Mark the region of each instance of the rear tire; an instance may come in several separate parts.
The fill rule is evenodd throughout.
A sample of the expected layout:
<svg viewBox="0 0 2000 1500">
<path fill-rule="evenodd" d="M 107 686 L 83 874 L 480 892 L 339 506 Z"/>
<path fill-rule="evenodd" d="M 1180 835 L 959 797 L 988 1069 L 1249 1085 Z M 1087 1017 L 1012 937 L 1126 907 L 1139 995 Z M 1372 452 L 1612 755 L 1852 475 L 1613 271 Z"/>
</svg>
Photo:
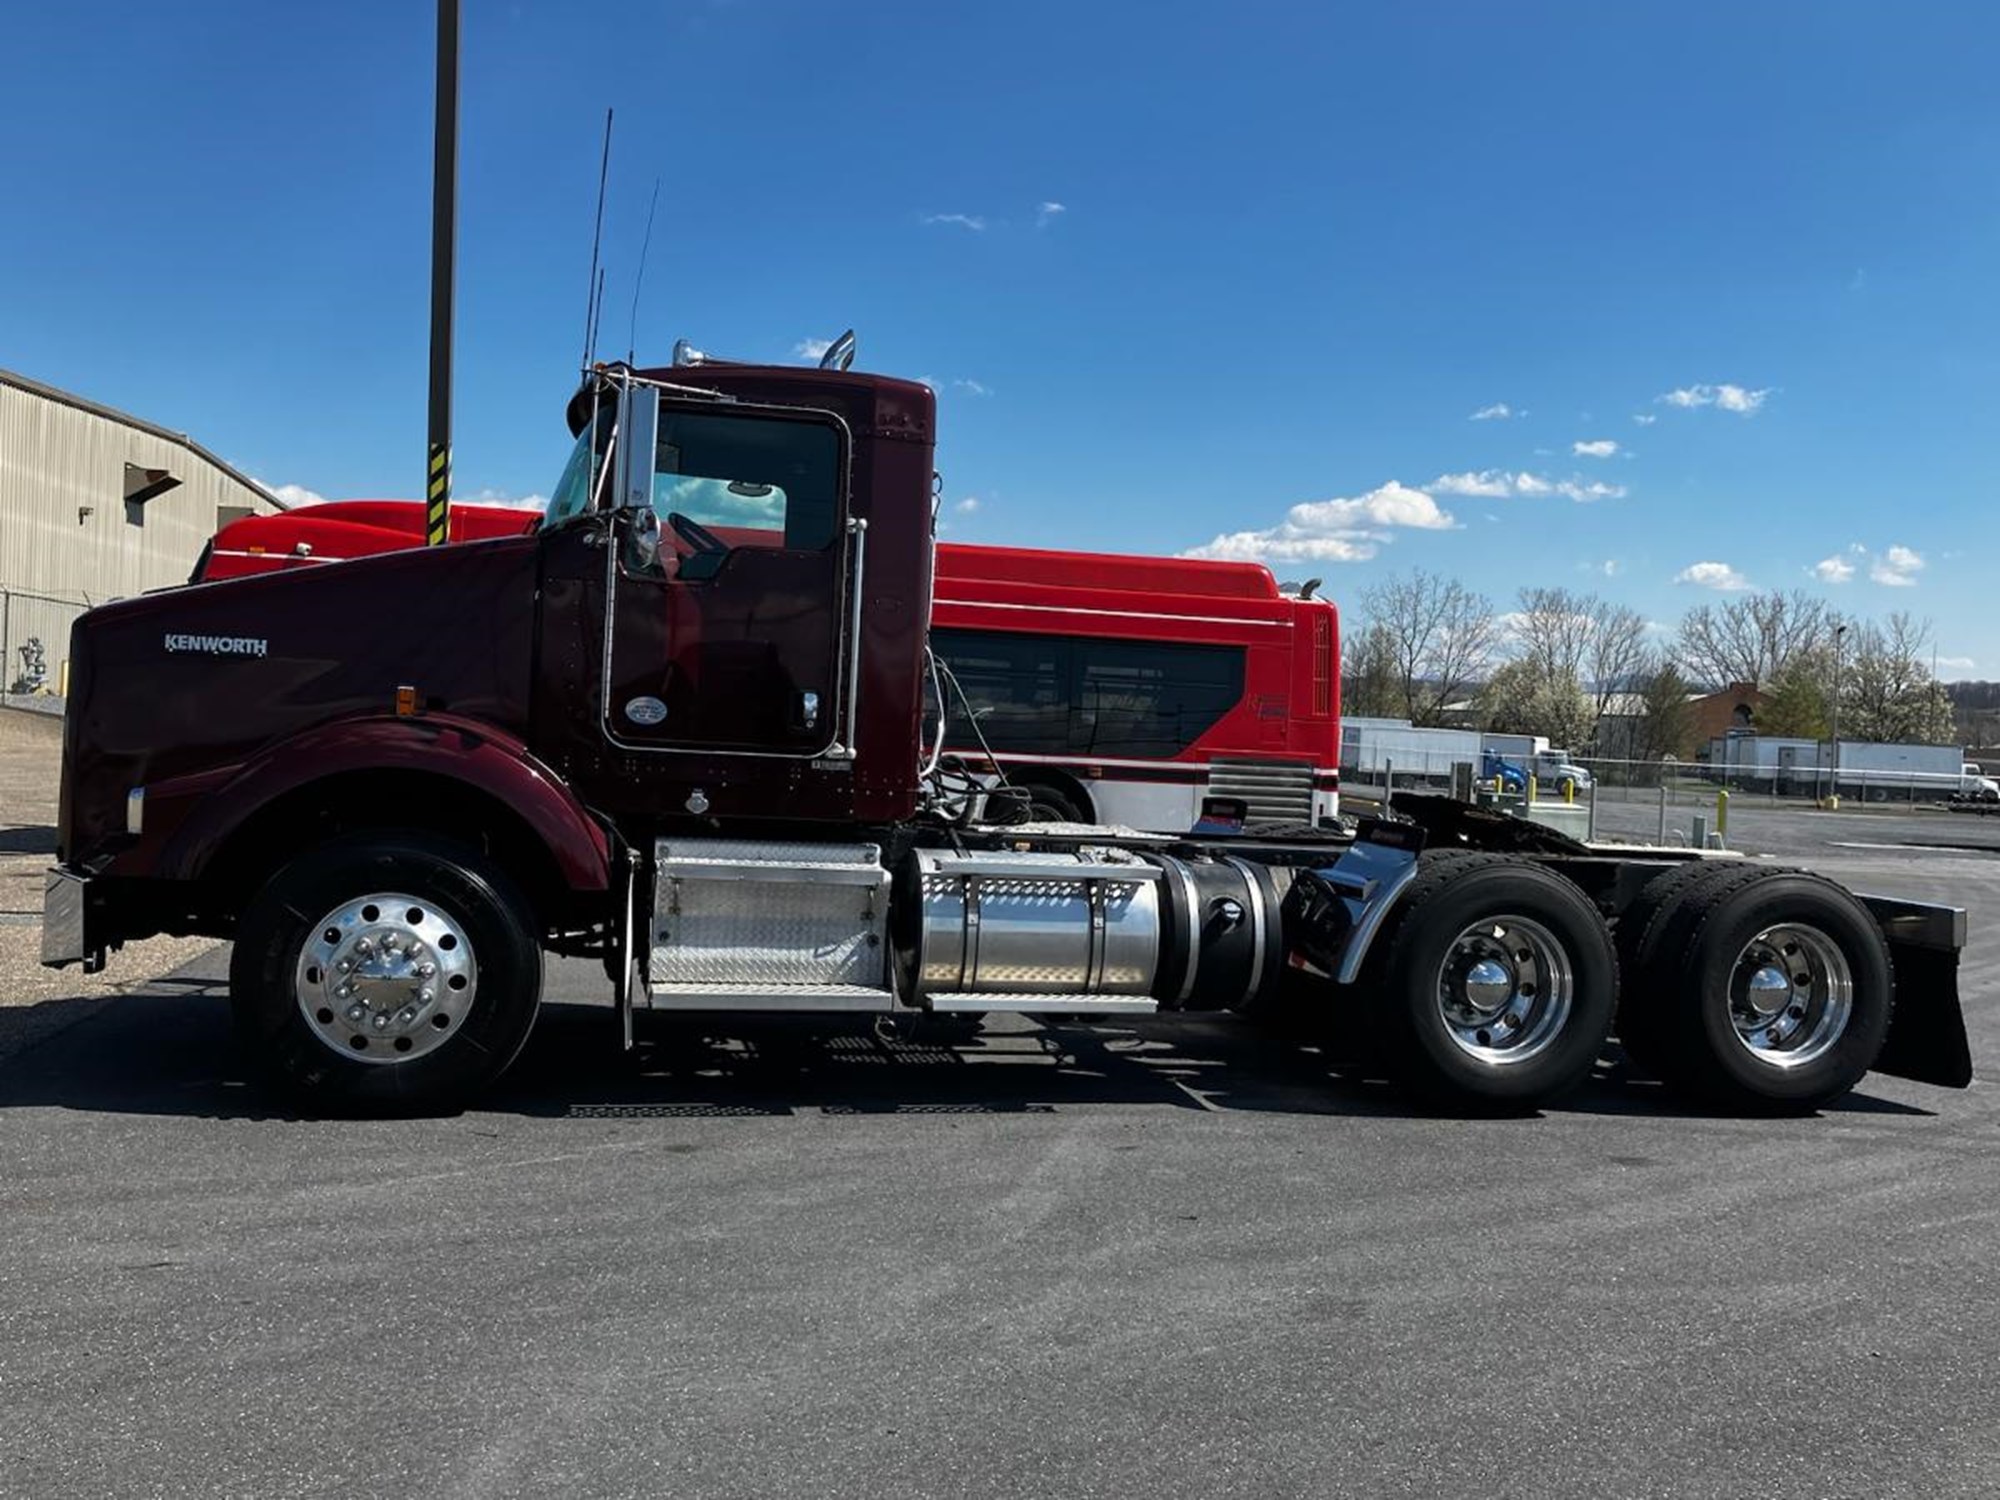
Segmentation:
<svg viewBox="0 0 2000 1500">
<path fill-rule="evenodd" d="M 1375 1014 L 1383 1062 L 1399 1083 L 1425 1101 L 1478 1110 L 1530 1110 L 1578 1086 L 1590 1072 L 1607 1037 L 1617 992 L 1617 959 L 1605 921 L 1580 888 L 1537 864 L 1494 854 L 1427 857 L 1428 868 L 1411 887 L 1363 982 Z"/>
<path fill-rule="evenodd" d="M 478 852 L 445 840 L 416 834 L 361 834 L 340 838 L 302 855 L 268 882 L 240 924 L 231 961 L 231 1005 L 238 1035 L 258 1069 L 281 1092 L 312 1113 L 397 1115 L 454 1110 L 500 1075 L 524 1046 L 537 1012 L 542 984 L 542 952 L 530 907 L 503 870 Z"/>
<path fill-rule="evenodd" d="M 1808 1111 L 1846 1094 L 1875 1063 L 1892 1017 L 1893 977 L 1887 947 L 1871 915 L 1853 896 L 1828 880 L 1804 872 L 1749 870 L 1696 884 L 1659 926 L 1659 933 L 1628 975 L 1629 1005 L 1645 1017 L 1639 1028 L 1649 1039 L 1658 1075 L 1682 1092 L 1729 1107 Z"/>
<path fill-rule="evenodd" d="M 1025 786 L 1029 811 L 1028 820 L 1032 822 L 1073 822 L 1082 823 L 1090 821 L 1074 796 L 1065 789 L 1045 783 L 1033 782 Z"/>
</svg>

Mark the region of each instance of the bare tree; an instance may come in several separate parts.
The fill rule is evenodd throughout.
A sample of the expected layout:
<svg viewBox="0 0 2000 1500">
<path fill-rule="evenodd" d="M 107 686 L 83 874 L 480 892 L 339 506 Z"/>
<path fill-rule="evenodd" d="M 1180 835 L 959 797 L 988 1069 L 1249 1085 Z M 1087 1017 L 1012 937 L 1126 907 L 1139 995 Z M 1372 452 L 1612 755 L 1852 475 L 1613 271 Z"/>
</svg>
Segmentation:
<svg viewBox="0 0 2000 1500">
<path fill-rule="evenodd" d="M 1931 627 L 1906 612 L 1896 612 L 1881 623 L 1864 622 L 1849 633 L 1853 639 L 1852 657 L 1841 673 L 1842 734 L 1845 739 L 1897 743 L 1948 743 L 1953 728 L 1949 696 L 1933 679 L 1926 655 L 1931 643 Z"/>
<path fill-rule="evenodd" d="M 1561 588 L 1523 588 L 1518 593 L 1519 609 L 1512 623 L 1522 649 L 1522 659 L 1535 665 L 1539 681 L 1582 678 L 1594 635 L 1595 613 L 1605 607 L 1602 600 Z"/>
<path fill-rule="evenodd" d="M 1797 589 L 1789 594 L 1776 591 L 1742 594 L 1715 605 L 1700 605 L 1688 611 L 1679 626 L 1678 649 L 1683 667 L 1698 680 L 1719 688 L 1736 681 L 1765 685 L 1776 679 L 1798 653 L 1825 644 L 1841 618 L 1826 602 Z"/>
<path fill-rule="evenodd" d="M 1362 597 L 1371 628 L 1383 630 L 1394 667 L 1395 683 L 1403 714 L 1419 726 L 1440 724 L 1445 706 L 1462 697 L 1492 660 L 1497 628 L 1491 601 L 1457 581 L 1415 569 L 1408 577 L 1392 577 L 1367 590 Z"/>
<path fill-rule="evenodd" d="M 1563 588 L 1523 588 L 1518 595 L 1520 609 L 1512 622 L 1525 659 L 1536 664 L 1542 682 L 1571 681 L 1585 686 L 1600 716 L 1614 693 L 1625 690 L 1644 660 L 1646 623 L 1640 613 L 1592 594 L 1577 593 Z"/>
<path fill-rule="evenodd" d="M 1596 716 L 1602 717 L 1614 695 L 1631 689 L 1648 666 L 1647 625 L 1642 615 L 1629 607 L 1596 600 L 1589 648 L 1586 659 L 1587 678 L 1595 699 Z"/>
<path fill-rule="evenodd" d="M 1344 715 L 1359 717 L 1388 717 L 1396 714 L 1401 704 L 1395 650 L 1388 631 L 1377 621 L 1343 633 L 1342 650 L 1341 710 Z"/>
</svg>

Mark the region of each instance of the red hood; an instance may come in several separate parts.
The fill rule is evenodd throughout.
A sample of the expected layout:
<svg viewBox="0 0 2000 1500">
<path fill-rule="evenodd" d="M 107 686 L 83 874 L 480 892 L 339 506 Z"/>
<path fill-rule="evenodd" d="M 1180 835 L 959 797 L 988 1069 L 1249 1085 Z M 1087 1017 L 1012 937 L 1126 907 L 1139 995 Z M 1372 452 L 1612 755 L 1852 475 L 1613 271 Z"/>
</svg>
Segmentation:
<svg viewBox="0 0 2000 1500">
<path fill-rule="evenodd" d="M 351 500 L 320 503 L 277 514 L 244 517 L 220 529 L 197 568 L 194 581 L 208 581 L 402 550 L 420 544 L 424 534 L 424 505 L 413 500 Z M 449 539 L 456 543 L 529 533 L 541 522 L 540 511 L 518 507 L 453 503 L 450 512 Z"/>
</svg>

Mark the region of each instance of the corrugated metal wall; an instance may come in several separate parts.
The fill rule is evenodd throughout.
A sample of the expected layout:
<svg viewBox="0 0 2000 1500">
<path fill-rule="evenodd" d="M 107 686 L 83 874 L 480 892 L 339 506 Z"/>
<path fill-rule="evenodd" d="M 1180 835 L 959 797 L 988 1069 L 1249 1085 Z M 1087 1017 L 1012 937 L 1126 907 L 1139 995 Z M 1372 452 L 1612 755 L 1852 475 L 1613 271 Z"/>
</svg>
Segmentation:
<svg viewBox="0 0 2000 1500">
<path fill-rule="evenodd" d="M 70 620 L 85 607 L 185 581 L 203 545 L 216 529 L 221 507 L 244 507 L 267 513 L 274 508 L 261 493 L 189 447 L 117 419 L 0 381 L 0 654 L 0 691 L 13 689 L 24 668 L 20 647 L 32 638 L 43 643 L 49 689 L 59 690 Z M 126 464 L 167 471 L 181 482 L 136 509 L 136 523 L 124 502 Z"/>
</svg>

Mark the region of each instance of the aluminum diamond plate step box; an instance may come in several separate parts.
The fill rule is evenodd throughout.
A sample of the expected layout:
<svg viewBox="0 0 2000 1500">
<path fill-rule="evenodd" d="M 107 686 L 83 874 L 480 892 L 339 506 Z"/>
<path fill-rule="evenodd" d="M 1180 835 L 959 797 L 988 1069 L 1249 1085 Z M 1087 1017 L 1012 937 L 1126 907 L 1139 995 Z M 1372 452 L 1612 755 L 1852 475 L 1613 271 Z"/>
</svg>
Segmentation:
<svg viewBox="0 0 2000 1500">
<path fill-rule="evenodd" d="M 658 840 L 649 979 L 661 1004 L 691 1006 L 697 994 L 729 995 L 736 987 L 762 986 L 803 996 L 810 991 L 886 991 L 886 929 L 890 881 L 878 845 L 699 839 Z"/>
</svg>

